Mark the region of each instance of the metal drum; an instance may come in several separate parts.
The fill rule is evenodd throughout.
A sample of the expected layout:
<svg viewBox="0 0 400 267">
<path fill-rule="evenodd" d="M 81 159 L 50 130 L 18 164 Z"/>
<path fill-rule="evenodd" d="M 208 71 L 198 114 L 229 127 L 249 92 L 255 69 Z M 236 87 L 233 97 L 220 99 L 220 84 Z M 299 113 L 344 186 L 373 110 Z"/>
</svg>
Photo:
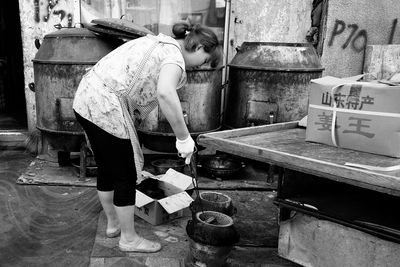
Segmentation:
<svg viewBox="0 0 400 267">
<path fill-rule="evenodd" d="M 217 69 L 203 67 L 201 68 L 187 71 L 187 83 L 184 87 L 177 91 L 182 107 L 184 115 L 189 131 L 194 139 L 200 134 L 219 130 L 221 126 L 221 92 L 222 70 L 215 70 Z M 176 152 L 175 143 L 175 136 L 167 120 L 159 107 L 152 111 L 142 124 L 138 130 L 140 138 L 145 147 L 152 150 L 163 152 Z"/>
<path fill-rule="evenodd" d="M 46 35 L 33 61 L 35 84 L 30 86 L 35 92 L 37 123 L 37 127 L 47 139 L 54 149 L 68 151 L 80 151 L 80 144 L 84 137 L 83 130 L 75 118 L 72 108 L 72 104 L 75 93 L 81 79 L 88 69 L 94 65 L 98 60 L 114 49 L 120 44 L 113 41 L 102 39 L 85 28 L 64 28 Z"/>
<path fill-rule="evenodd" d="M 321 77 L 323 69 L 318 56 L 311 44 L 303 43 L 283 43 L 261 42 L 244 42 L 229 65 L 229 80 L 227 98 L 225 108 L 224 125 L 228 128 L 236 128 L 280 122 L 298 120 L 307 115 L 308 105 L 308 97 L 310 86 L 310 80 Z"/>
</svg>

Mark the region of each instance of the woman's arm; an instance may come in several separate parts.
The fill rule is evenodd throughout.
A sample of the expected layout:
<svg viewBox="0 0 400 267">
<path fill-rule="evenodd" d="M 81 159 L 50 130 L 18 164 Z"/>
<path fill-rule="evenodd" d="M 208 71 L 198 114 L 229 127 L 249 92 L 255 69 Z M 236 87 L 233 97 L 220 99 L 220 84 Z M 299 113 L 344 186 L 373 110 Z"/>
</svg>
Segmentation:
<svg viewBox="0 0 400 267">
<path fill-rule="evenodd" d="M 160 107 L 163 113 L 167 119 L 173 130 L 176 137 L 180 140 L 184 140 L 189 137 L 189 132 L 186 125 L 184 120 L 183 113 L 180 101 L 177 94 L 176 89 L 182 74 L 183 70 L 178 66 L 174 64 L 167 64 L 162 67 L 160 72 L 157 87 L 157 96 Z"/>
</svg>

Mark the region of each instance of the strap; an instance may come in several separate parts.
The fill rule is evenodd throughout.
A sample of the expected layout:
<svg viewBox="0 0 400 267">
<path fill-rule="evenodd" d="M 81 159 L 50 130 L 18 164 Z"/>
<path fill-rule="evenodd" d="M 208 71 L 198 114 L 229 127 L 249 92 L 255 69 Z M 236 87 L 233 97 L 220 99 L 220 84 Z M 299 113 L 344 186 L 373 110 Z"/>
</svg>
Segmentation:
<svg viewBox="0 0 400 267">
<path fill-rule="evenodd" d="M 142 73 L 144 66 L 148 60 L 150 56 L 153 51 L 160 43 L 157 39 L 150 47 L 146 52 L 147 53 L 143 56 L 141 61 L 130 84 L 124 95 L 129 95 L 134 88 L 140 74 Z"/>
<path fill-rule="evenodd" d="M 332 114 L 331 131 L 331 138 L 333 145 L 337 147 L 335 126 L 336 126 L 337 109 L 337 105 L 334 95 L 335 97 L 336 90 L 341 87 L 345 85 L 352 85 L 356 83 L 344 83 L 335 86 L 332 88 L 330 93 L 333 100 Z"/>
<path fill-rule="evenodd" d="M 144 158 L 143 153 L 141 149 L 137 133 L 132 116 L 129 112 L 129 108 L 134 109 L 132 101 L 129 101 L 129 96 L 130 92 L 134 89 L 135 84 L 139 76 L 143 70 L 145 64 L 149 58 L 154 49 L 161 43 L 159 42 L 154 42 L 148 50 L 147 50 L 145 55 L 143 56 L 130 85 L 128 89 L 122 94 L 118 95 L 122 108 L 125 122 L 127 127 L 133 150 L 134 154 L 136 171 L 137 173 L 138 180 L 141 180 L 141 175 L 142 169 L 144 165 Z"/>
</svg>

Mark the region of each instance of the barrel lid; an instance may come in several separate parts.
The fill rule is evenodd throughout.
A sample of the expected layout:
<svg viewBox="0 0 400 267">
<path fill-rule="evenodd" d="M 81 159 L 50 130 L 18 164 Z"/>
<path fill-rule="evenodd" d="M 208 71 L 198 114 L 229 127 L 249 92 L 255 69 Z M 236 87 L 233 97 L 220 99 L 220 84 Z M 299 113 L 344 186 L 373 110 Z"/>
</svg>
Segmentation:
<svg viewBox="0 0 400 267">
<path fill-rule="evenodd" d="M 257 42 L 244 42 L 238 49 L 238 51 L 228 66 L 232 68 L 237 68 L 257 70 L 284 71 L 322 71 L 323 69 L 318 56 L 315 50 L 311 44 L 305 43 Z"/>
<path fill-rule="evenodd" d="M 70 28 L 62 28 L 56 31 L 50 33 L 44 36 L 44 39 L 49 38 L 53 38 L 72 37 L 98 38 L 95 34 L 87 29 L 83 28 L 78 28 L 72 27 Z"/>
<path fill-rule="evenodd" d="M 134 35 L 138 37 L 144 36 L 148 34 L 150 34 L 154 35 L 154 33 L 146 28 L 130 21 L 125 19 L 109 18 L 104 18 L 100 19 L 95 19 L 90 22 L 94 24 L 100 25 L 105 28 L 107 28 L 123 32 L 125 32 L 125 34 Z"/>
<path fill-rule="evenodd" d="M 66 64 L 94 64 L 108 53 L 119 46 L 121 43 L 116 42 L 116 40 L 111 40 L 102 38 L 85 28 L 63 28 L 45 35 L 43 41 L 38 50 L 33 61 L 35 63 Z"/>
<path fill-rule="evenodd" d="M 127 39 L 129 40 L 133 39 L 138 38 L 138 36 L 130 33 L 114 29 L 91 23 L 89 24 L 85 24 L 85 27 L 94 33 L 105 37 L 114 38 Z"/>
</svg>

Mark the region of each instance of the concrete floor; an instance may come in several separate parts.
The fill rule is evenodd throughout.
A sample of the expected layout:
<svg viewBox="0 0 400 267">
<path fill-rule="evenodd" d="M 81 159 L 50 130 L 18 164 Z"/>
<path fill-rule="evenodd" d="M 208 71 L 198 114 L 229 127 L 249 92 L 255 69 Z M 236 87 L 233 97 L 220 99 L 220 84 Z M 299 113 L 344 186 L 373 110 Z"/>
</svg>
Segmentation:
<svg viewBox="0 0 400 267">
<path fill-rule="evenodd" d="M 16 180 L 35 157 L 23 151 L 3 150 L 0 155 L 0 266 L 89 266 L 90 257 L 96 234 L 96 230 L 101 207 L 97 199 L 97 194 L 95 188 L 76 187 L 16 185 Z"/>
<path fill-rule="evenodd" d="M 119 266 L 123 261 L 125 266 L 147 266 L 138 262 L 128 255 L 124 259 L 124 255 L 111 255 L 109 250 L 102 250 L 108 253 L 98 253 L 93 257 L 93 249 L 104 244 L 94 242 L 99 239 L 99 230 L 101 223 L 101 207 L 98 201 L 95 187 L 70 186 L 20 185 L 15 182 L 34 159 L 34 156 L 21 150 L 1 150 L 0 155 L 0 266 Z M 277 238 L 276 227 L 269 223 L 276 220 L 275 208 L 271 198 L 273 191 L 256 191 L 252 192 L 242 191 L 226 191 L 237 201 L 238 213 L 238 230 L 242 231 L 240 243 L 231 259 L 241 263 L 246 258 L 258 262 L 263 258 L 261 264 L 250 264 L 252 266 L 298 266 L 277 256 L 276 245 Z M 204 181 L 203 186 L 215 187 L 215 181 L 210 179 L 209 184 Z M 95 265 L 92 257 L 103 258 L 102 263 Z M 265 204 L 268 208 L 256 209 L 260 201 Z M 243 264 L 231 266 L 250 266 Z M 248 231 L 249 227 L 256 231 Z"/>
</svg>

